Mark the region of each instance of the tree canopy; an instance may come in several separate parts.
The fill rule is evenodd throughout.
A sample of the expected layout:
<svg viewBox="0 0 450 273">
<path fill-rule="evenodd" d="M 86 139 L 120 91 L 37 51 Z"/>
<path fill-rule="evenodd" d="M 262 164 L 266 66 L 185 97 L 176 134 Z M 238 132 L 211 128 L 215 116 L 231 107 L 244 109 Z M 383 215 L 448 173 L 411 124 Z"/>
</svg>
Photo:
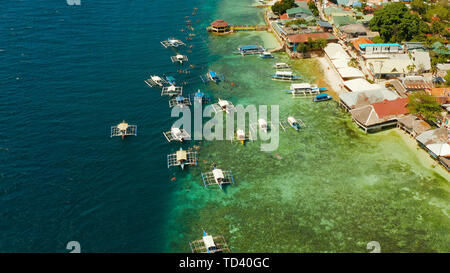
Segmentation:
<svg viewBox="0 0 450 273">
<path fill-rule="evenodd" d="M 272 11 L 276 14 L 281 15 L 287 12 L 285 11 L 296 6 L 295 4 L 295 0 L 283 0 L 276 3 L 272 6 Z"/>
<path fill-rule="evenodd" d="M 413 92 L 409 97 L 408 108 L 411 113 L 420 115 L 423 118 L 428 121 L 436 121 L 439 117 L 442 111 L 442 109 L 436 98 L 432 96 L 425 92 Z"/>
<path fill-rule="evenodd" d="M 372 31 L 377 31 L 380 33 L 380 37 L 386 42 L 395 42 L 410 41 L 415 37 L 424 33 L 429 33 L 429 26 L 416 14 L 412 14 L 406 6 L 406 5 L 400 2 L 386 4 L 382 9 L 375 11 L 373 19 L 370 21 L 369 25 Z"/>
</svg>

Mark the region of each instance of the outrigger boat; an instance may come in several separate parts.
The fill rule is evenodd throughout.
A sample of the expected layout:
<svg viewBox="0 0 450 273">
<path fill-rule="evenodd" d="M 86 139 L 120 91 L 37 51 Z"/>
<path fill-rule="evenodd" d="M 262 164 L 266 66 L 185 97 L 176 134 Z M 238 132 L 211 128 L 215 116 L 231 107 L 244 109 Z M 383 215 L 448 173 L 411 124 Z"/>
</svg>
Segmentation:
<svg viewBox="0 0 450 273">
<path fill-rule="evenodd" d="M 210 71 L 205 75 L 200 77 L 204 83 L 211 81 L 217 83 L 218 83 L 224 80 L 223 74 L 219 76 L 216 72 Z"/>
<path fill-rule="evenodd" d="M 111 138 L 113 137 L 120 136 L 123 140 L 125 137 L 126 136 L 137 136 L 137 126 L 135 125 L 129 125 L 127 122 L 123 121 L 119 124 L 111 127 Z"/>
<path fill-rule="evenodd" d="M 180 95 L 170 100 L 169 101 L 169 107 L 174 107 L 178 106 L 179 107 L 190 106 L 191 104 L 190 98 L 186 98 Z"/>
<path fill-rule="evenodd" d="M 176 79 L 172 76 L 165 76 L 165 80 L 171 85 L 176 85 Z"/>
<path fill-rule="evenodd" d="M 188 61 L 188 57 L 184 55 L 180 54 L 175 55 L 177 56 L 171 56 L 171 59 L 173 63 L 177 62 L 181 64 L 183 64 L 183 62 L 187 62 Z"/>
<path fill-rule="evenodd" d="M 292 71 L 279 71 L 277 70 L 274 75 L 271 76 L 273 80 L 286 81 L 294 81 L 301 80 L 301 77 L 299 76 L 295 76 Z"/>
<path fill-rule="evenodd" d="M 152 87 L 157 86 L 162 87 L 166 84 L 168 84 L 168 82 L 164 79 L 159 76 L 155 75 L 151 75 L 149 79 L 145 80 L 145 83 L 150 87 Z"/>
<path fill-rule="evenodd" d="M 296 131 L 300 130 L 302 126 L 305 127 L 307 126 L 299 119 L 298 120 L 293 117 L 294 116 L 289 116 L 286 121 L 279 122 L 281 127 L 284 131 L 288 128 L 292 128 L 296 130 Z"/>
<path fill-rule="evenodd" d="M 245 130 L 239 129 L 236 131 L 236 135 L 234 140 L 239 141 L 240 141 L 242 145 L 246 145 L 245 144 L 246 141 L 251 139 L 251 137 L 250 136 L 246 136 L 245 132 L 243 131 Z"/>
<path fill-rule="evenodd" d="M 167 40 L 163 41 L 161 41 L 161 43 L 165 48 L 172 47 L 176 48 L 180 46 L 185 46 L 185 43 L 180 40 L 173 38 L 168 38 Z"/>
<path fill-rule="evenodd" d="M 208 103 L 210 102 L 210 98 L 205 95 L 204 93 L 199 90 L 194 94 L 191 94 L 190 99 L 195 103 L 193 104 L 197 103 L 199 104 Z"/>
<path fill-rule="evenodd" d="M 212 106 L 215 113 L 221 112 L 225 111 L 228 115 L 229 114 L 232 112 L 236 111 L 236 109 L 234 105 L 229 101 L 225 100 L 223 100 L 219 98 L 217 103 L 213 104 Z"/>
<path fill-rule="evenodd" d="M 164 132 L 163 133 L 168 142 L 177 141 L 182 142 L 185 140 L 190 140 L 191 138 L 190 134 L 184 129 L 181 129 L 177 127 L 172 127 L 170 131 Z"/>
<path fill-rule="evenodd" d="M 258 56 L 261 58 L 274 58 L 274 56 L 269 52 L 264 52 Z"/>
<path fill-rule="evenodd" d="M 268 129 L 267 121 L 264 119 L 258 119 L 258 124 L 260 129 L 265 132 L 267 133 Z"/>
<path fill-rule="evenodd" d="M 257 123 L 250 124 L 250 128 L 255 135 L 257 134 L 258 127 L 259 129 L 259 130 L 264 132 L 266 133 L 273 128 L 273 125 L 271 121 L 270 123 L 270 127 L 266 120 L 262 118 L 260 118 Z"/>
<path fill-rule="evenodd" d="M 316 95 L 313 100 L 315 102 L 317 102 L 330 100 L 333 98 L 330 95 L 326 94 L 318 94 L 320 95 Z"/>
<path fill-rule="evenodd" d="M 246 46 L 242 46 L 238 47 L 238 49 L 235 53 L 237 54 L 246 55 L 263 54 L 261 53 L 265 52 L 265 48 L 261 46 L 255 45 L 247 45 Z"/>
<path fill-rule="evenodd" d="M 171 85 L 169 86 L 164 86 L 162 89 L 161 96 L 170 96 L 168 97 L 175 96 L 181 96 L 183 91 L 183 87 L 179 86 Z"/>
<path fill-rule="evenodd" d="M 293 97 L 296 97 L 296 95 L 303 95 L 304 97 L 321 94 L 320 93 L 320 92 L 326 90 L 326 88 L 318 88 L 317 85 L 313 84 L 305 83 L 294 83 L 290 85 L 290 90 L 287 90 L 283 92 L 289 93 L 293 95 Z"/>
<path fill-rule="evenodd" d="M 224 171 L 220 169 L 219 169 L 214 166 L 212 171 L 210 172 L 205 173 L 201 173 L 205 188 L 210 185 L 212 185 L 216 184 L 222 189 L 224 184 L 234 184 L 234 179 L 231 170 L 229 171 Z"/>
<path fill-rule="evenodd" d="M 276 63 L 273 67 L 278 70 L 286 69 L 290 69 L 291 68 L 288 64 L 284 63 Z"/>
<path fill-rule="evenodd" d="M 214 237 L 206 233 L 206 231 L 203 231 L 203 236 L 201 240 L 198 240 L 190 242 L 189 243 L 192 253 L 228 253 L 231 251 L 230 250 L 223 236 L 214 236 Z"/>
<path fill-rule="evenodd" d="M 168 168 L 175 166 L 180 166 L 183 171 L 185 166 L 196 166 L 197 164 L 197 153 L 195 152 L 189 152 L 180 148 L 175 154 L 171 154 L 167 155 L 167 162 Z"/>
</svg>

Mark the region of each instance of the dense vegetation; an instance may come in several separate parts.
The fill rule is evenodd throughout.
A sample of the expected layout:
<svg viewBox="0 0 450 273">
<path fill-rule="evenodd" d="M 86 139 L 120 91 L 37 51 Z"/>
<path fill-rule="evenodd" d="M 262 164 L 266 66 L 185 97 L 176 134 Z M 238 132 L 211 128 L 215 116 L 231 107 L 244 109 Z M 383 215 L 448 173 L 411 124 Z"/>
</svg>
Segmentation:
<svg viewBox="0 0 450 273">
<path fill-rule="evenodd" d="M 372 30 L 381 33 L 377 41 L 388 42 L 418 41 L 426 43 L 429 47 L 436 41 L 444 42 L 450 38 L 450 33 L 448 30 L 450 15 L 450 8 L 448 4 L 448 0 L 443 0 L 433 3 L 422 0 L 413 0 L 411 3 L 411 10 L 402 3 L 392 3 L 385 5 L 382 9 L 375 11 L 374 16 L 369 25 Z"/>
<path fill-rule="evenodd" d="M 427 121 L 436 121 L 439 117 L 442 111 L 442 109 L 436 98 L 432 96 L 425 92 L 413 92 L 409 97 L 408 107 L 409 111 L 413 114 L 418 114 Z"/>
<path fill-rule="evenodd" d="M 380 33 L 380 37 L 386 42 L 396 42 L 409 41 L 416 38 L 420 35 L 429 32 L 429 26 L 416 14 L 412 14 L 406 6 L 405 4 L 398 2 L 394 3 L 390 3 L 383 7 L 382 9 L 375 11 L 374 16 L 369 25 L 372 31 L 377 31 Z"/>
<path fill-rule="evenodd" d="M 315 26 L 316 24 L 316 20 L 308 21 L 302 18 L 298 18 L 300 19 L 289 20 L 291 21 L 285 23 L 284 25 L 286 26 L 297 25 L 302 25 Z"/>
<path fill-rule="evenodd" d="M 308 38 L 308 40 L 306 43 L 302 43 L 298 45 L 297 50 L 297 52 L 304 53 L 311 50 L 317 50 L 325 48 L 327 44 L 328 43 L 326 39 L 318 39 L 313 41 L 311 38 Z"/>
<path fill-rule="evenodd" d="M 308 3 L 308 7 L 311 11 L 315 17 L 319 17 L 319 11 L 314 1 L 309 1 Z"/>
<path fill-rule="evenodd" d="M 272 6 L 272 10 L 275 14 L 280 15 L 286 13 L 286 10 L 291 8 L 296 7 L 295 2 L 295 0 L 283 0 L 276 3 Z"/>
</svg>

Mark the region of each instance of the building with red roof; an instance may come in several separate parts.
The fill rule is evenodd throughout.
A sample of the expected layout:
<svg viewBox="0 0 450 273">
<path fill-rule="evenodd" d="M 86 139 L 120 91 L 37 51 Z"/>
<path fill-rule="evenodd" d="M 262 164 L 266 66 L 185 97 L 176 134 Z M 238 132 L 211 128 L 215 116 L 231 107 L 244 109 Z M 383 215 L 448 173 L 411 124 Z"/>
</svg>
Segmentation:
<svg viewBox="0 0 450 273">
<path fill-rule="evenodd" d="M 359 45 L 364 44 L 373 44 L 373 41 L 369 40 L 368 38 L 362 37 L 357 39 L 356 39 L 352 41 L 351 42 L 354 47 L 359 51 L 361 50 L 359 46 Z"/>
<path fill-rule="evenodd" d="M 315 41 L 320 39 L 324 39 L 328 41 L 329 42 L 337 42 L 338 38 L 332 34 L 327 32 L 317 32 L 313 33 L 302 33 L 298 34 L 288 35 L 287 40 L 287 44 L 290 49 L 294 51 L 296 51 L 298 45 L 301 44 L 306 43 L 310 40 Z"/>
<path fill-rule="evenodd" d="M 229 33 L 231 32 L 231 28 L 229 24 L 226 21 L 222 20 L 216 20 L 210 24 L 210 31 L 218 33 Z"/>
<path fill-rule="evenodd" d="M 361 107 L 356 109 L 350 110 L 353 119 L 360 127 L 364 129 L 366 133 L 369 131 L 377 131 L 381 130 L 385 128 L 397 126 L 398 119 L 404 117 L 409 113 L 409 109 L 407 107 L 409 100 L 408 98 L 399 98 L 395 100 L 386 100 Z"/>
</svg>

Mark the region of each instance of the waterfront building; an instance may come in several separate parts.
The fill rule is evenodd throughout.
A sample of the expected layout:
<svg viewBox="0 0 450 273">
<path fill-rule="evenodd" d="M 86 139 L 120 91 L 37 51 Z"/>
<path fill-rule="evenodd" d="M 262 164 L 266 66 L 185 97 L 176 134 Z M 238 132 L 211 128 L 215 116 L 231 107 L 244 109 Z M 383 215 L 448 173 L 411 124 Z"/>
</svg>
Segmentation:
<svg viewBox="0 0 450 273">
<path fill-rule="evenodd" d="M 210 26 L 211 26 L 210 31 L 212 32 L 224 34 L 232 32 L 230 25 L 225 21 L 223 20 L 217 20 L 213 22 L 212 22 Z"/>
<path fill-rule="evenodd" d="M 397 94 L 385 88 L 370 90 L 355 92 L 341 93 L 339 94 L 340 104 L 344 109 L 349 110 L 358 108 L 378 102 L 381 102 L 387 100 L 394 100 L 400 98 Z"/>
<path fill-rule="evenodd" d="M 383 129 L 396 126 L 399 118 L 404 116 L 409 113 L 407 106 L 409 99 L 407 98 L 399 98 L 390 101 L 386 100 L 375 103 L 351 110 L 350 110 L 353 120 L 366 132 L 364 133 L 383 130 Z"/>
<path fill-rule="evenodd" d="M 398 53 L 402 50 L 402 46 L 400 44 L 396 43 L 371 43 L 367 44 L 360 44 L 359 46 L 362 53 L 367 54 L 383 54 L 394 53 Z"/>
<path fill-rule="evenodd" d="M 306 7 L 295 7 L 297 8 L 292 8 L 287 10 L 286 12 L 288 16 L 288 18 L 294 18 L 298 19 L 299 18 L 306 18 L 313 15 L 310 9 Z"/>
<path fill-rule="evenodd" d="M 398 119 L 397 127 L 403 130 L 408 133 L 411 137 L 415 137 L 432 128 L 431 127 L 427 122 L 426 122 L 418 118 L 417 116 L 413 115 L 407 115 Z"/>
<path fill-rule="evenodd" d="M 366 79 L 358 78 L 359 79 L 347 80 L 349 81 L 344 81 L 344 87 L 348 90 L 346 91 L 354 92 L 358 92 L 362 91 L 373 90 L 382 89 L 383 87 L 377 84 L 373 84 L 369 83 Z"/>
<path fill-rule="evenodd" d="M 335 36 L 330 33 L 326 32 L 318 32 L 314 33 L 305 33 L 295 34 L 287 36 L 287 45 L 290 50 L 295 51 L 296 51 L 298 46 L 302 44 L 306 43 L 310 41 L 315 41 L 320 39 L 324 39 L 328 41 L 329 42 L 337 42 L 338 40 Z"/>
<path fill-rule="evenodd" d="M 416 139 L 420 146 L 426 150 L 432 157 L 440 162 L 446 169 L 450 171 L 450 141 L 448 135 L 449 132 L 447 128 L 439 128 L 427 131 L 417 136 Z"/>
</svg>

